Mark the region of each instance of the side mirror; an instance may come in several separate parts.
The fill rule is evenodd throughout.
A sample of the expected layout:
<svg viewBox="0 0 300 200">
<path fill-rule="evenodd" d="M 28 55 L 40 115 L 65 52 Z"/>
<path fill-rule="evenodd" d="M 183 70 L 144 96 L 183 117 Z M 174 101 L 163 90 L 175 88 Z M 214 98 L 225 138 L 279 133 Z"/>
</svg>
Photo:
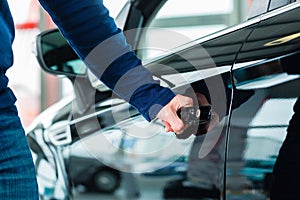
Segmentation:
<svg viewBox="0 0 300 200">
<path fill-rule="evenodd" d="M 36 38 L 36 53 L 37 59 L 42 69 L 52 74 L 57 75 L 64 75 L 72 77 L 85 77 L 87 73 L 87 68 L 62 35 L 58 29 L 51 30 L 45 31 L 39 34 Z"/>
</svg>

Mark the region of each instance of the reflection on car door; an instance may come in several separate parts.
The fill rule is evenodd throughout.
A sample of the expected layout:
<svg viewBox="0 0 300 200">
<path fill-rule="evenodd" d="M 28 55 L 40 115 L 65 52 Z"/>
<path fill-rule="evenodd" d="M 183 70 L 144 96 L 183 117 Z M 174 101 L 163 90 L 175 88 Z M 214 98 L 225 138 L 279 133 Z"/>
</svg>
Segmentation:
<svg viewBox="0 0 300 200">
<path fill-rule="evenodd" d="M 231 72 L 230 72 L 238 53 L 247 37 L 256 25 L 256 21 L 244 24 L 238 27 L 233 27 L 222 32 L 213 39 L 205 38 L 195 41 L 196 45 L 190 47 L 164 58 L 157 60 L 158 63 L 152 63 L 145 66 L 155 75 L 173 83 L 173 91 L 192 96 L 200 106 L 202 102 L 200 96 L 203 94 L 214 109 L 218 122 L 206 135 L 198 136 L 193 142 L 187 165 L 187 177 L 183 182 L 188 184 L 188 186 L 184 186 L 175 182 L 168 184 L 164 190 L 165 197 L 172 198 L 213 198 L 218 199 L 222 198 L 224 190 L 224 169 L 226 157 L 227 132 L 231 107 L 238 108 L 241 104 L 249 99 L 253 95 L 252 91 L 245 91 L 241 92 L 241 98 L 233 105 L 231 105 L 232 83 Z M 190 134 L 195 130 L 187 129 L 189 133 Z M 201 131 L 197 128 L 196 132 Z M 187 189 L 189 194 L 185 192 Z"/>
<path fill-rule="evenodd" d="M 247 39 L 238 56 L 233 69 L 233 77 L 235 81 L 233 97 L 233 102 L 239 100 L 243 92 L 253 92 L 254 94 L 238 108 L 233 109 L 230 124 L 228 148 L 228 154 L 226 166 L 226 190 L 228 199 L 268 199 L 270 195 L 274 165 L 290 125 L 291 119 L 294 113 L 293 108 L 300 95 L 299 89 L 300 79 L 300 72 L 298 67 L 299 63 L 299 38 L 294 36 L 300 32 L 300 20 L 294 16 L 299 16 L 300 7 L 299 4 L 291 4 L 285 8 L 272 13 L 268 13 L 262 16 L 262 20 Z M 250 61 L 254 62 L 250 65 L 244 65 Z M 278 195 L 281 189 L 277 188 Z"/>
<path fill-rule="evenodd" d="M 142 31 L 140 43 L 138 44 L 137 55 L 144 59 L 151 57 L 155 57 L 155 53 L 171 53 L 169 55 L 145 65 L 154 75 L 163 80 L 176 92 L 190 95 L 196 97 L 203 94 L 212 106 L 219 121 L 216 126 L 205 135 L 199 136 L 193 141 L 191 150 L 188 157 L 187 168 L 187 177 L 179 182 L 175 181 L 168 183 L 164 189 L 164 198 L 195 198 L 200 199 L 205 198 L 222 199 L 224 192 L 224 169 L 226 157 L 226 145 L 229 120 L 228 114 L 230 113 L 232 88 L 232 80 L 230 70 L 234 63 L 238 53 L 247 37 L 252 31 L 257 24 L 257 19 L 244 23 L 239 26 L 233 26 L 244 20 L 245 16 L 238 16 L 238 14 L 245 13 L 246 0 L 239 4 L 240 8 L 232 9 L 232 1 L 218 1 L 224 4 L 224 13 L 213 10 L 221 8 L 213 6 L 211 12 L 207 14 L 207 10 L 195 9 L 200 7 L 200 1 L 193 1 L 193 3 L 179 2 L 181 6 L 180 13 L 169 10 L 172 5 L 177 5 L 174 0 L 170 0 L 155 12 L 148 22 L 148 17 L 143 19 L 143 24 L 149 28 Z M 253 92 L 242 92 L 242 97 L 236 107 L 253 95 Z M 192 44 L 173 50 L 169 51 L 171 48 L 193 40 Z M 222 31 L 225 27 L 232 26 L 232 27 Z M 187 135 L 194 131 L 199 130 L 191 130 Z M 163 30 L 160 28 L 168 28 Z"/>
</svg>

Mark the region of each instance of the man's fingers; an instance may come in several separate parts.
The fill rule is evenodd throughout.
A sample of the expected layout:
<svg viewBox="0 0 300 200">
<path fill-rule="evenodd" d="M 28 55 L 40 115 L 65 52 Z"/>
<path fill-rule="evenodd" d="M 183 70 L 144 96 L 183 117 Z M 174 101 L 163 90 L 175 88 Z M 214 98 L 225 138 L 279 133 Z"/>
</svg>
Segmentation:
<svg viewBox="0 0 300 200">
<path fill-rule="evenodd" d="M 165 127 L 165 131 L 168 132 L 173 132 L 173 130 L 171 126 L 168 122 L 164 121 L 162 121 Z"/>
<path fill-rule="evenodd" d="M 186 97 L 178 94 L 166 105 L 165 105 L 163 109 L 158 113 L 157 117 L 160 118 L 165 126 L 165 130 L 168 132 L 176 132 L 174 133 L 179 134 L 184 131 L 185 126 L 182 120 L 178 117 L 177 112 L 181 107 L 187 106 L 191 106 L 193 105 L 193 101 L 190 97 Z"/>
<path fill-rule="evenodd" d="M 163 123 L 165 127 L 165 131 L 168 132 L 176 132 L 174 133 L 179 134 L 183 130 L 185 125 L 182 122 L 179 118 L 176 120 L 169 120 L 169 122 L 163 121 Z M 173 125 L 173 126 L 171 125 L 172 123 Z"/>
<path fill-rule="evenodd" d="M 183 122 L 182 123 L 182 119 L 181 121 L 177 115 L 176 115 L 172 121 L 171 119 L 171 124 L 173 124 L 172 128 L 173 130 L 176 134 L 180 134 L 184 129 L 185 126 Z"/>
</svg>

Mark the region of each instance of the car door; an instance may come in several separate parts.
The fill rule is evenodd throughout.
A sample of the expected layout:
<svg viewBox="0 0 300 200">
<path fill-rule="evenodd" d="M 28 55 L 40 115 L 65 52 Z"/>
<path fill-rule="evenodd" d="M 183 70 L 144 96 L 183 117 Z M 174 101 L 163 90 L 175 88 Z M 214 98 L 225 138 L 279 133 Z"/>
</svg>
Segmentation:
<svg viewBox="0 0 300 200">
<path fill-rule="evenodd" d="M 259 15 L 261 20 L 248 37 L 240 50 L 233 68 L 234 91 L 233 92 L 233 107 L 228 135 L 226 171 L 226 193 L 227 199 L 268 199 L 272 183 L 273 169 L 281 147 L 286 136 L 290 120 L 294 112 L 293 107 L 299 96 L 299 70 L 297 69 L 299 53 L 299 25 L 300 7 L 299 2 L 286 2 L 276 9 L 270 7 L 263 15 Z M 235 105 L 243 98 L 243 93 L 252 93 L 252 95 L 236 108 Z M 270 1 L 270 5 L 275 5 L 276 1 Z"/>
<path fill-rule="evenodd" d="M 200 86 L 201 79 L 210 89 L 208 93 L 212 96 L 212 104 L 220 114 L 220 123 L 205 136 L 196 137 L 193 143 L 188 163 L 187 178 L 191 185 L 195 184 L 199 189 L 193 190 L 194 195 L 198 192 L 198 198 L 205 197 L 206 190 L 201 189 L 212 189 L 211 197 L 232 199 L 237 197 L 266 199 L 268 195 L 269 177 L 279 147 L 277 139 L 262 136 L 262 142 L 266 141 L 266 148 L 273 148 L 267 153 L 257 154 L 254 150 L 258 149 L 258 145 L 254 145 L 253 141 L 261 138 L 247 138 L 250 125 L 253 131 L 253 127 L 271 130 L 275 127 L 283 129 L 287 124 L 286 120 L 292 116 L 287 110 L 291 111 L 291 106 L 285 106 L 285 119 L 278 126 L 275 122 L 257 126 L 257 121 L 252 121 L 263 104 L 273 104 L 273 99 L 267 102 L 269 92 L 262 94 L 260 90 L 244 89 L 234 90 L 240 84 L 252 84 L 242 81 L 245 73 L 252 75 L 259 80 L 259 76 L 266 76 L 270 73 L 276 73 L 276 62 L 271 59 L 296 51 L 298 47 L 294 44 L 276 46 L 277 43 L 296 42 L 298 35 L 296 19 L 299 15 L 294 1 L 254 1 L 248 14 L 246 22 L 229 28 L 224 32 L 220 28 L 217 33 L 213 31 L 205 35 L 200 35 L 198 40 L 174 31 L 157 29 L 162 28 L 164 23 L 170 28 L 180 18 L 170 19 L 160 18 L 159 14 L 160 10 L 154 11 L 158 15 L 151 16 L 152 21 L 147 21 L 143 18 L 143 23 L 155 27 L 154 31 L 148 27 L 142 30 L 140 37 L 143 43 L 137 46 L 137 54 L 146 59 L 153 56 L 151 50 L 158 50 L 160 54 L 169 55 L 160 60 L 154 60 L 161 65 L 151 64 L 147 66 L 154 74 L 173 84 L 174 91 L 185 93 L 183 87 L 178 90 L 177 84 L 182 86 L 190 83 L 195 92 Z M 297 91 L 292 91 L 288 97 L 279 98 L 283 103 L 292 105 L 295 101 Z M 270 60 L 267 64 L 267 75 L 263 67 L 258 67 L 257 71 L 263 73 L 259 75 L 256 71 L 244 72 L 249 67 L 266 65 L 259 62 L 266 59 Z M 177 46 L 188 41 L 197 45 L 190 48 L 186 45 L 182 47 L 183 51 L 170 50 L 171 45 Z M 164 32 L 168 41 L 173 36 L 174 40 L 160 47 Z M 283 83 L 295 78 L 293 74 L 279 81 Z M 152 34 L 160 36 L 159 42 L 151 41 Z M 212 71 L 206 74 L 213 65 L 218 71 L 214 77 Z M 177 192 L 175 196 L 180 198 L 183 193 Z M 234 71 L 232 75 L 230 70 L 231 66 Z M 273 26 L 273 29 L 268 29 L 267 26 Z M 253 195 L 252 191 L 260 191 Z M 151 46 L 149 50 L 145 43 Z M 285 28 L 278 28 L 284 24 Z M 196 71 L 201 72 L 200 74 L 194 73 Z M 179 80 L 174 84 L 175 79 Z M 268 152 L 266 149 L 261 152 Z M 159 8 L 163 10 L 164 6 Z M 283 14 L 287 12 L 292 14 Z"/>
<path fill-rule="evenodd" d="M 139 41 L 133 45 L 134 49 L 143 60 L 145 65 L 157 78 L 161 80 L 175 92 L 205 99 L 213 106 L 215 115 L 213 128 L 205 135 L 196 136 L 190 144 L 190 149 L 188 154 L 186 175 L 181 182 L 174 180 L 165 184 L 163 191 L 164 198 L 200 198 L 222 199 L 226 193 L 224 189 L 227 140 L 227 134 L 231 110 L 232 80 L 231 69 L 244 42 L 260 21 L 258 17 L 246 21 L 246 14 L 237 18 L 247 6 L 248 1 L 239 4 L 235 4 L 231 1 L 226 1 L 224 10 L 215 10 L 209 15 L 205 9 L 200 12 L 195 9 L 191 15 L 189 11 L 193 5 L 199 8 L 204 4 L 194 1 L 181 3 L 180 10 L 174 10 L 175 1 L 169 0 L 161 4 L 153 10 L 151 15 L 145 15 L 140 20 L 141 28 L 130 31 L 126 31 L 132 41 Z M 184 139 L 198 133 L 198 127 L 191 127 L 179 138 Z M 245 91 L 242 101 L 246 101 L 252 94 Z M 139 13 L 144 13 L 143 6 L 136 6 L 140 9 Z M 239 5 L 239 9 L 232 9 L 234 4 Z M 194 20 L 200 20 L 197 24 Z M 212 10 L 216 7 L 211 6 Z M 202 17 L 206 20 L 201 21 Z M 201 103 L 200 98 L 197 102 Z"/>
</svg>

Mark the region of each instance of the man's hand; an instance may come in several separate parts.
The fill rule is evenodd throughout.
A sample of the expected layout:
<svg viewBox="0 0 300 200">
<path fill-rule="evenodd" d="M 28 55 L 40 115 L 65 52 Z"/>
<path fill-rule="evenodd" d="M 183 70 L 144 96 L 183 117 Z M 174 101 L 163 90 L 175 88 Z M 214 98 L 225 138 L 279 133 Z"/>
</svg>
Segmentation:
<svg viewBox="0 0 300 200">
<path fill-rule="evenodd" d="M 182 133 L 189 125 L 185 125 L 179 117 L 178 118 L 177 112 L 180 108 L 193 106 L 193 102 L 192 98 L 178 94 L 168 103 L 168 104 L 163 107 L 157 115 L 158 118 L 162 120 L 162 121 L 165 126 L 165 131 L 168 132 L 174 132 L 178 134 Z"/>
</svg>

